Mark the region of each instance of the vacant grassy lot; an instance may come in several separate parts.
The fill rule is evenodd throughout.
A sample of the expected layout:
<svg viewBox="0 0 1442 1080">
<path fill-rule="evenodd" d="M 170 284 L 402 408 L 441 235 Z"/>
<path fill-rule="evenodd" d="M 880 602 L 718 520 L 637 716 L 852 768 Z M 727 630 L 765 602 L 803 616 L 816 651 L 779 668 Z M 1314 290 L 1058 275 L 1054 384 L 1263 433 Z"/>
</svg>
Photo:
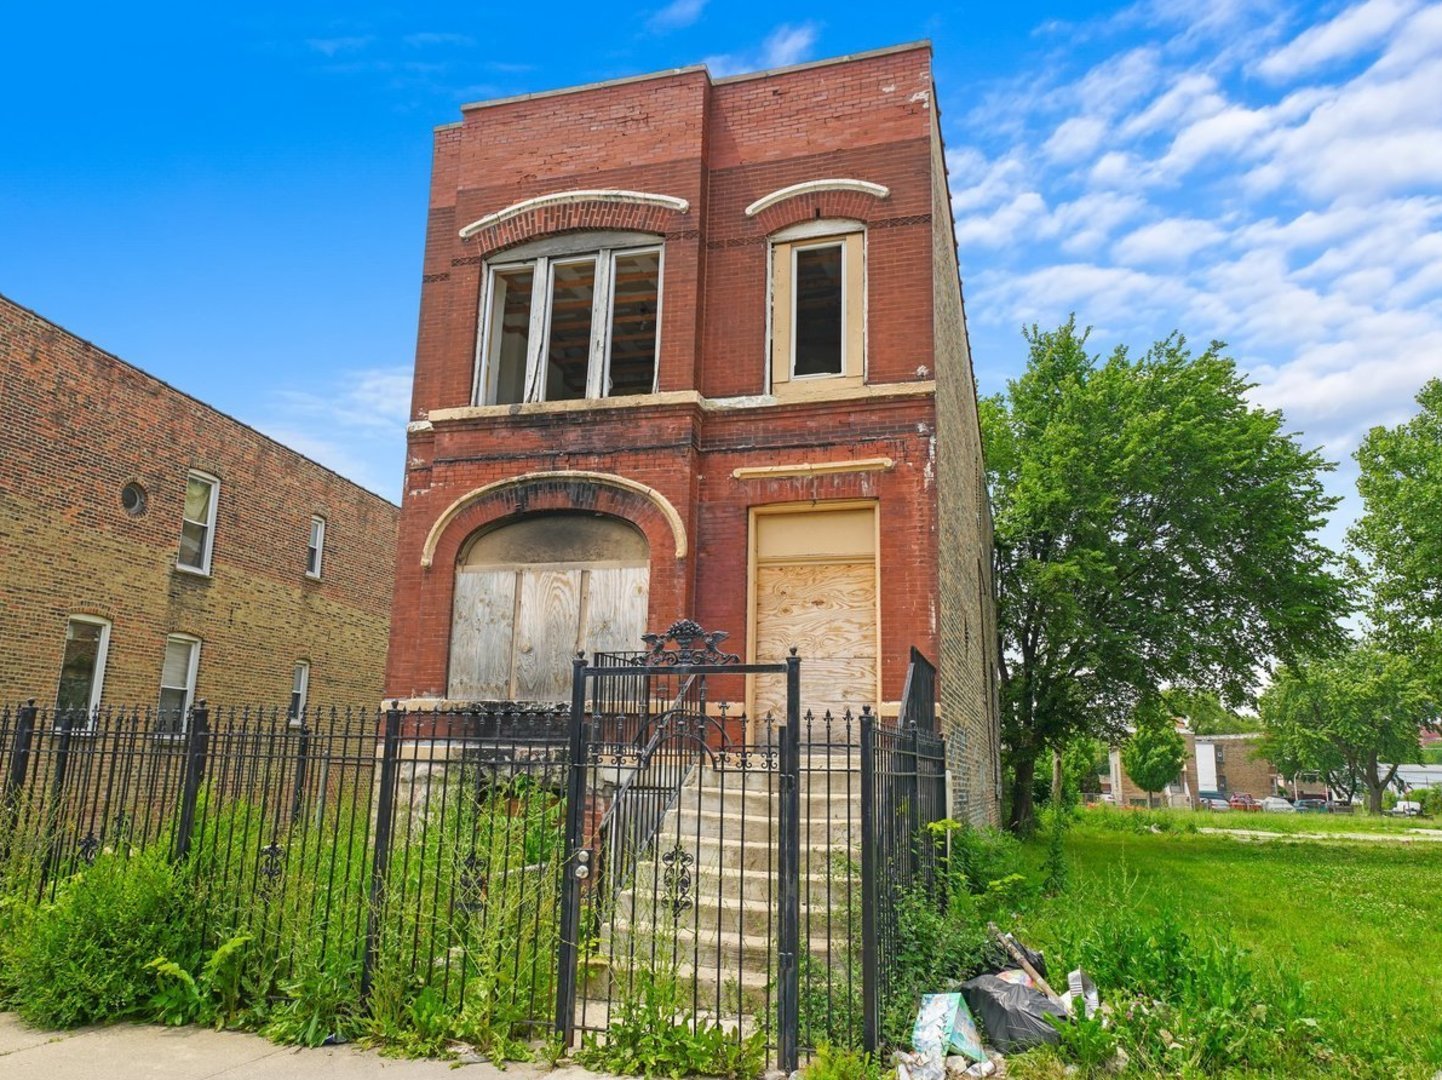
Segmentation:
<svg viewBox="0 0 1442 1080">
<path fill-rule="evenodd" d="M 1121 824 L 1128 818 L 1137 815 L 1166 827 L 1188 830 L 1202 828 L 1244 829 L 1284 833 L 1361 833 L 1402 836 L 1442 832 L 1442 820 L 1427 818 L 1405 818 L 1369 815 L 1364 813 L 1342 814 L 1219 812 L 1180 810 L 1131 810 L 1095 809 L 1086 812 L 1085 819 L 1096 825 Z"/>
<path fill-rule="evenodd" d="M 1224 931 L 1247 950 L 1258 971 L 1277 967 L 1285 978 L 1307 984 L 1310 1006 L 1321 1023 L 1350 1029 L 1359 1044 L 1377 1046 L 1378 1075 L 1430 1076 L 1442 1060 L 1442 845 L 1281 839 L 1263 844 L 1172 828 L 1159 832 L 1116 827 L 1123 811 L 1087 814 L 1070 831 L 1066 842 L 1073 888 L 1029 912 L 1024 921 L 1031 936 L 1068 963 L 1063 942 L 1075 939 L 1085 897 L 1127 891 L 1137 913 L 1171 913 L 1191 932 Z M 1218 826 L 1297 828 L 1338 821 L 1321 816 L 1217 814 Z M 1397 824 L 1357 818 L 1355 824 L 1391 830 Z M 1040 862 L 1045 844 L 1033 843 L 1029 854 Z"/>
</svg>

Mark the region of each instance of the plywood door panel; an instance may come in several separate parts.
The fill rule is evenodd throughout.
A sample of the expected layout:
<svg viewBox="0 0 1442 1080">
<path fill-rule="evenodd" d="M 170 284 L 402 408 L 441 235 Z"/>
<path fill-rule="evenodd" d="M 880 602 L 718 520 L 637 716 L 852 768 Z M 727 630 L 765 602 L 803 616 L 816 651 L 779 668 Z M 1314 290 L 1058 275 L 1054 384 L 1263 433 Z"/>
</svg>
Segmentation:
<svg viewBox="0 0 1442 1080">
<path fill-rule="evenodd" d="M 649 569 L 645 567 L 609 567 L 588 570 L 587 577 L 586 621 L 582 636 L 582 646 L 588 653 L 633 651 L 645 648 L 640 636 L 646 632 L 649 583 Z"/>
<path fill-rule="evenodd" d="M 769 663 L 782 659 L 794 644 L 802 658 L 801 672 L 802 708 L 820 716 L 826 709 L 838 714 L 848 707 L 857 712 L 863 704 L 876 703 L 877 651 L 875 567 L 871 562 L 807 563 L 758 566 L 756 580 L 756 660 Z M 756 714 L 784 715 L 784 680 L 757 679 L 754 703 Z"/>
<path fill-rule="evenodd" d="M 581 569 L 566 570 L 523 570 L 519 576 L 519 596 L 515 651 L 515 699 L 525 701 L 566 701 L 570 699 L 571 661 L 579 645 L 578 638 L 582 577 Z"/>
<path fill-rule="evenodd" d="M 510 693 L 516 572 L 510 569 L 497 570 L 464 570 L 456 572 L 448 688 L 448 698 L 459 700 L 495 700 L 508 698 Z"/>
</svg>

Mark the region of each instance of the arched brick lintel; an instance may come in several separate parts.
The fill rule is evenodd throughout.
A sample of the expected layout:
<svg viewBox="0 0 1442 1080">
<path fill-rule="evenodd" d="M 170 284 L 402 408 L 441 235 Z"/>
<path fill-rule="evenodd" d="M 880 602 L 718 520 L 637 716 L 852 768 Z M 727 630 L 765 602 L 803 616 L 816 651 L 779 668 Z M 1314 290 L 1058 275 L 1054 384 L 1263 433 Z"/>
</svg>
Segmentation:
<svg viewBox="0 0 1442 1080">
<path fill-rule="evenodd" d="M 763 233 L 769 235 L 787 227 L 816 219 L 847 219 L 868 223 L 885 217 L 890 205 L 869 194 L 846 190 L 824 190 L 791 197 L 763 209 L 754 217 Z"/>
<path fill-rule="evenodd" d="M 456 499 L 434 523 L 423 547 L 421 566 L 452 566 L 464 541 L 482 527 L 524 513 L 551 510 L 586 510 L 610 514 L 640 527 L 651 548 L 653 564 L 669 549 L 679 561 L 687 552 L 686 528 L 674 506 L 662 494 L 638 482 L 613 474 L 569 470 L 521 475 L 482 486 Z"/>
<path fill-rule="evenodd" d="M 587 230 L 624 230 L 664 234 L 686 228 L 690 218 L 689 210 L 682 211 L 671 205 L 622 201 L 598 197 L 534 207 L 477 228 L 462 232 L 463 241 L 484 255 L 531 240 L 560 233 Z"/>
</svg>

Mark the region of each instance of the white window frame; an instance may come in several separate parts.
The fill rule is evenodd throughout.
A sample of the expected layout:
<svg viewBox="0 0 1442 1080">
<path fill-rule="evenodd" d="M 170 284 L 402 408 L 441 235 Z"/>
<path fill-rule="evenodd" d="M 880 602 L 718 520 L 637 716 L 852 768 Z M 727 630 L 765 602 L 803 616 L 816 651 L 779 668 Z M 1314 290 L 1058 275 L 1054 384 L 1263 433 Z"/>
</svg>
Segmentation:
<svg viewBox="0 0 1442 1080">
<path fill-rule="evenodd" d="M 109 644 L 112 626 L 110 621 L 101 617 L 81 614 L 67 616 L 67 637 L 70 623 L 82 623 L 100 626 L 100 636 L 96 654 L 95 669 L 87 711 L 92 719 L 87 721 L 87 728 L 92 723 L 94 713 L 102 699 Z M 62 653 L 62 673 L 64 664 L 64 657 Z"/>
<path fill-rule="evenodd" d="M 811 242 L 796 242 L 791 245 L 791 274 L 790 353 L 788 364 L 790 380 L 834 379 L 845 377 L 849 370 L 849 291 L 847 286 L 848 268 L 847 244 L 844 237 L 832 237 Z M 823 249 L 831 247 L 838 248 L 841 256 L 840 278 L 841 294 L 840 331 L 840 370 L 836 372 L 824 372 L 808 374 L 798 374 L 796 368 L 798 330 L 797 307 L 799 298 L 798 277 L 799 254 L 803 251 Z"/>
<path fill-rule="evenodd" d="M 293 667 L 291 702 L 288 706 L 288 721 L 291 727 L 298 727 L 302 725 L 308 701 L 309 678 L 311 666 L 309 660 L 298 660 Z"/>
<path fill-rule="evenodd" d="M 162 655 L 162 673 L 160 687 L 162 692 L 167 689 L 184 689 L 185 695 L 180 713 L 180 725 L 178 730 L 167 734 L 184 734 L 188 729 L 189 710 L 194 704 L 202 639 L 193 635 L 181 633 L 167 635 L 165 642 L 165 649 Z M 164 658 L 172 642 L 184 642 L 191 645 L 189 664 L 186 675 L 187 682 L 184 688 L 167 685 L 164 681 Z"/>
<path fill-rule="evenodd" d="M 322 515 L 312 515 L 310 521 L 310 530 L 307 543 L 307 568 L 304 576 L 314 580 L 319 580 L 322 576 L 323 571 L 324 549 L 327 521 Z M 313 569 L 309 568 L 311 550 L 315 551 L 315 564 Z"/>
<path fill-rule="evenodd" d="M 647 243 L 595 247 L 540 255 L 526 259 L 500 259 L 486 266 L 479 316 L 480 328 L 473 382 L 472 405 L 494 404 L 496 377 L 492 354 L 499 323 L 499 312 L 493 310 L 496 277 L 503 273 L 528 268 L 532 270 L 531 301 L 523 398 L 526 403 L 545 401 L 545 361 L 551 329 L 551 300 L 554 290 L 555 266 L 591 262 L 595 267 L 591 322 L 591 337 L 585 400 L 610 397 L 611 330 L 616 259 L 648 254 L 657 255 L 657 276 L 656 329 L 651 393 L 656 393 L 659 385 L 659 366 L 665 270 L 665 244 Z"/>
<path fill-rule="evenodd" d="M 182 523 L 188 522 L 203 525 L 206 530 L 201 563 L 198 567 L 183 563 L 177 552 L 176 570 L 201 576 L 211 576 L 212 561 L 218 506 L 221 484 L 217 477 L 198 470 L 190 470 L 186 477 L 186 489 L 192 479 L 199 480 L 209 485 L 211 489 L 208 511 L 208 520 L 204 522 L 195 521 L 184 516 L 184 501 L 182 497 Z"/>
</svg>

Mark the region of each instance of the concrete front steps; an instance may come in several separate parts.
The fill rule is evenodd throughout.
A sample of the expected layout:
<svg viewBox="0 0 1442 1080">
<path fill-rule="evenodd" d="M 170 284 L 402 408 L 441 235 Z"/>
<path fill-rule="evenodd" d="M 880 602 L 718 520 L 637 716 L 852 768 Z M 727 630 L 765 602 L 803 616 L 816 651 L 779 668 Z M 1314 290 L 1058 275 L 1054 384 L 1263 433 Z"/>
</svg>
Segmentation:
<svg viewBox="0 0 1442 1080">
<path fill-rule="evenodd" d="M 639 861 L 631 880 L 603 915 L 600 949 L 619 979 L 627 966 L 653 964 L 658 949 L 688 985 L 694 979 L 699 999 L 722 997 L 739 1017 L 765 1006 L 775 974 L 779 893 L 777 874 L 780 782 L 777 773 L 764 769 L 740 770 L 699 765 L 670 807 L 652 845 Z M 800 933 L 806 950 L 824 967 L 840 962 L 849 940 L 860 940 L 860 772 L 857 752 L 808 754 L 803 747 L 799 804 L 801 915 Z"/>
</svg>

